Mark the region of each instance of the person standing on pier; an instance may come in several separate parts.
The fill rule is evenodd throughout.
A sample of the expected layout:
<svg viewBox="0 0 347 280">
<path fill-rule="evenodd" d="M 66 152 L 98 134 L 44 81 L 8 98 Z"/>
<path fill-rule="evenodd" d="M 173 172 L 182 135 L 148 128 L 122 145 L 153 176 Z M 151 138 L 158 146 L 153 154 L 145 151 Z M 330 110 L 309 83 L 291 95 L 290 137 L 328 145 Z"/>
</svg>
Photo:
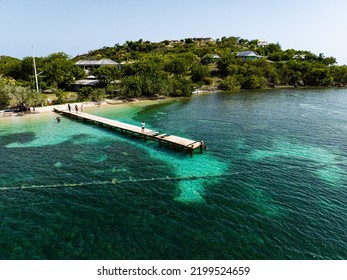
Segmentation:
<svg viewBox="0 0 347 280">
<path fill-rule="evenodd" d="M 80 110 L 82 114 L 84 109 L 83 107 L 83 104 L 82 103 Z"/>
<path fill-rule="evenodd" d="M 72 105 L 68 104 L 68 109 L 71 114 L 71 106 Z"/>
<path fill-rule="evenodd" d="M 77 114 L 78 112 L 78 105 L 76 103 L 75 108 Z"/>
<path fill-rule="evenodd" d="M 142 120 L 141 125 L 142 132 L 144 132 L 145 126 L 145 122 L 143 121 Z"/>
</svg>

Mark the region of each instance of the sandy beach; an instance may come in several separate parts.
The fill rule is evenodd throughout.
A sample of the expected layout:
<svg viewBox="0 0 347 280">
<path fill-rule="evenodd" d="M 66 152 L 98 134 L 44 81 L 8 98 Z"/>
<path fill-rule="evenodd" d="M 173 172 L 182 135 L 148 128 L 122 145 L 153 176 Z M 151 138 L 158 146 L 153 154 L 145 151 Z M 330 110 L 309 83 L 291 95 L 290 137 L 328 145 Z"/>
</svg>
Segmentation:
<svg viewBox="0 0 347 280">
<path fill-rule="evenodd" d="M 169 98 L 147 99 L 139 99 L 135 98 L 137 99 L 127 100 L 110 100 L 110 99 L 100 102 L 79 102 L 69 103 L 71 107 L 72 110 L 76 110 L 75 109 L 76 104 L 77 105 L 80 111 L 82 104 L 84 108 L 99 106 L 112 106 L 124 104 L 136 104 L 146 102 L 156 102 L 166 100 L 166 101 L 171 99 Z M 6 112 L 6 110 L 0 110 L 0 119 L 4 117 L 6 118 L 9 117 L 14 117 L 28 115 L 32 115 L 46 113 L 54 113 L 53 110 L 55 108 L 61 110 L 68 110 L 68 104 L 56 104 L 58 105 L 53 105 L 38 107 L 35 108 L 35 112 L 34 113 L 32 109 L 31 112 L 26 114 L 22 112 L 20 113 L 10 112 Z"/>
<path fill-rule="evenodd" d="M 51 113 L 53 112 L 53 108 L 55 108 L 63 110 L 67 109 L 67 104 L 60 104 L 58 105 L 53 105 L 38 107 L 35 108 L 35 112 L 34 112 L 31 107 L 31 113 L 26 113 L 26 114 L 22 112 L 18 113 L 14 112 L 6 112 L 6 110 L 0 110 L 0 118 L 3 117 L 10 117 L 22 115 L 31 115 L 45 113 Z M 89 107 L 100 105 L 95 102 L 79 102 L 77 103 L 70 103 L 72 109 L 73 108 L 74 109 L 76 104 L 79 108 L 81 108 L 81 104 L 82 106 L 83 104 L 84 108 Z"/>
</svg>

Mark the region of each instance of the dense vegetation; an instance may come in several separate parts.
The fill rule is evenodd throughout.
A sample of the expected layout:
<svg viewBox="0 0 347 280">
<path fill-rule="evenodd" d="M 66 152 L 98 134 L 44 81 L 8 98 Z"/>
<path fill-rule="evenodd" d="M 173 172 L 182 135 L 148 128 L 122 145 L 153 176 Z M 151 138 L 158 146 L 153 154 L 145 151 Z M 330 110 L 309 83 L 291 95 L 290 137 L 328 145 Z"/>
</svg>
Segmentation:
<svg viewBox="0 0 347 280">
<path fill-rule="evenodd" d="M 75 96 L 79 100 L 91 99 L 96 100 L 107 97 L 111 98 L 115 97 L 128 98 L 144 96 L 151 97 L 160 95 L 169 96 L 190 96 L 194 88 L 216 90 L 259 89 L 278 86 L 344 86 L 347 82 L 347 66 L 337 66 L 335 58 L 331 57 L 326 57 L 322 54 L 316 55 L 308 51 L 288 50 L 282 50 L 280 44 L 270 44 L 260 47 L 257 40 L 250 41 L 233 37 L 224 37 L 215 41 L 201 38 L 190 38 L 179 41 L 165 41 L 158 43 L 140 40 L 135 42 L 129 41 L 122 45 L 117 44 L 113 47 L 106 47 L 72 59 L 64 53 L 57 53 L 36 59 L 40 90 L 52 89 L 58 97 L 58 102 L 66 102 L 71 96 L 68 91 L 72 82 L 86 76 L 84 70 L 74 63 L 80 59 L 98 59 L 107 58 L 123 63 L 121 68 L 110 66 L 103 66 L 90 73 L 100 80 L 98 88 L 84 88 Z M 32 57 L 27 57 L 22 60 L 9 57 L 2 57 L 0 61 L 0 106 L 6 106 L 15 100 L 17 105 L 24 102 L 32 104 L 42 101 L 39 97 L 31 97 L 29 88 L 35 89 Z M 236 57 L 237 52 L 251 50 L 258 52 L 261 58 L 254 60 L 243 60 Z M 13 92 L 21 92 L 26 98 L 19 101 L 13 96 Z M 217 54 L 220 58 L 212 60 L 212 54 Z"/>
</svg>

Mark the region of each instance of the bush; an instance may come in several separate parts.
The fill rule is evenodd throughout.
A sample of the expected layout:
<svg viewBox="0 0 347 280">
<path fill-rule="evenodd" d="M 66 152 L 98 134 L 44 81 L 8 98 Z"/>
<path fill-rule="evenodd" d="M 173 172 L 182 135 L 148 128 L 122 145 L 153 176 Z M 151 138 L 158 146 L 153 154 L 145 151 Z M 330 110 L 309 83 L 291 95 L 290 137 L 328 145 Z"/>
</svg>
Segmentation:
<svg viewBox="0 0 347 280">
<path fill-rule="evenodd" d="M 68 102 L 69 94 L 66 92 L 62 90 L 57 90 L 56 92 L 55 90 L 55 94 L 57 98 L 58 99 L 54 102 L 57 104 L 63 104 L 67 102 Z"/>
<path fill-rule="evenodd" d="M 81 101 L 85 100 L 89 98 L 89 96 L 93 90 L 93 88 L 91 87 L 82 87 L 78 92 L 78 100 Z"/>
<path fill-rule="evenodd" d="M 11 100 L 8 90 L 5 88 L 10 86 L 1 86 L 1 83 L 0 85 L 0 107 L 6 107 L 11 104 L 10 103 Z"/>
<path fill-rule="evenodd" d="M 242 88 L 247 89 L 263 89 L 267 87 L 268 83 L 267 79 L 264 77 L 255 75 L 251 75 L 247 77 L 242 85 Z"/>
<path fill-rule="evenodd" d="M 209 76 L 210 72 L 208 67 L 204 65 L 198 64 L 194 64 L 191 70 L 191 78 L 193 82 L 198 82 L 203 80 L 204 78 Z"/>
<path fill-rule="evenodd" d="M 122 81 L 121 88 L 121 92 L 124 97 L 137 97 L 141 96 L 142 92 L 141 90 L 142 86 L 142 82 L 139 76 L 127 76 L 129 77 L 125 77 Z"/>
<path fill-rule="evenodd" d="M 241 85 L 237 78 L 238 77 L 232 76 L 228 76 L 221 82 L 220 87 L 223 90 L 239 90 L 241 87 Z"/>
<path fill-rule="evenodd" d="M 106 98 L 106 89 L 96 89 L 92 90 L 91 94 L 90 94 L 88 99 L 90 99 L 95 102 L 100 101 Z"/>
<path fill-rule="evenodd" d="M 169 95 L 172 96 L 177 96 L 175 97 L 182 96 L 191 96 L 192 94 L 193 89 L 191 81 L 182 77 L 178 77 L 173 80 L 173 92 Z"/>
</svg>

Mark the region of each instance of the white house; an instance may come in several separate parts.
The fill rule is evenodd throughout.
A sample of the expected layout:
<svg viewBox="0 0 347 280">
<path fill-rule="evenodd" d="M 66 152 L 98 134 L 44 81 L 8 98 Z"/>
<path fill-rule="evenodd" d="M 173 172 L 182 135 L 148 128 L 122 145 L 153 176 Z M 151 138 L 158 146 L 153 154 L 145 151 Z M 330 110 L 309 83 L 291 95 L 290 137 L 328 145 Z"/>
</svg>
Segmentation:
<svg viewBox="0 0 347 280">
<path fill-rule="evenodd" d="M 82 87 L 86 87 L 89 86 L 94 87 L 98 85 L 99 81 L 96 77 L 91 75 L 91 76 L 86 77 L 85 79 L 77 80 L 73 83 L 71 84 L 73 92 L 74 91 L 79 91 Z"/>
<path fill-rule="evenodd" d="M 269 45 L 269 43 L 267 41 L 263 40 L 258 40 L 257 47 L 265 47 Z"/>
<path fill-rule="evenodd" d="M 114 66 L 120 68 L 121 68 L 121 64 L 110 59 L 103 59 L 99 60 L 80 60 L 75 63 L 77 65 L 83 67 L 87 74 L 89 74 L 89 70 L 94 69 L 96 69 L 102 66 Z"/>
<path fill-rule="evenodd" d="M 221 60 L 221 57 L 217 54 L 206 54 L 206 55 L 202 57 L 201 61 L 205 64 L 215 63 Z"/>
<path fill-rule="evenodd" d="M 71 84 L 73 92 L 74 91 L 79 91 L 80 88 L 89 86 L 94 87 L 98 85 L 99 81 L 95 76 L 90 75 L 91 71 L 91 70 L 96 69 L 102 66 L 112 66 L 117 67 L 120 69 L 122 64 L 114 61 L 110 59 L 102 59 L 100 60 L 80 60 L 75 63 L 77 65 L 83 68 L 88 76 L 85 79 L 77 80 Z"/>
</svg>

